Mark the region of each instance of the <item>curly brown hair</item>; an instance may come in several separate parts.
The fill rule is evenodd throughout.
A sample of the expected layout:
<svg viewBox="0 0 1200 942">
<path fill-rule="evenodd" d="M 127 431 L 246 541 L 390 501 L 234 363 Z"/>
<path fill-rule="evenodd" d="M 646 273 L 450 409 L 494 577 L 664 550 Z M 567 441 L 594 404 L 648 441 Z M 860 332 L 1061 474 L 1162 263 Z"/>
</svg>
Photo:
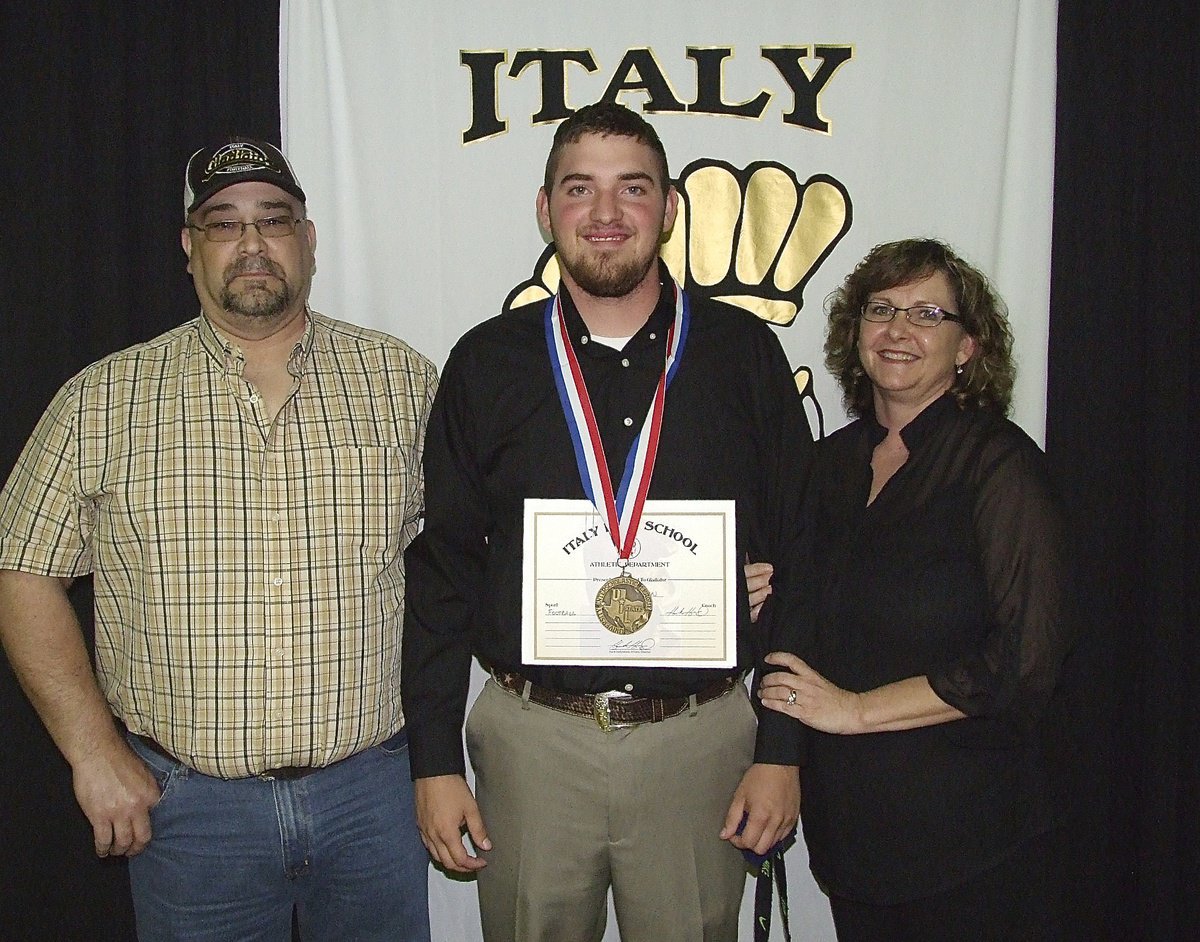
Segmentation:
<svg viewBox="0 0 1200 942">
<path fill-rule="evenodd" d="M 1012 337 L 1005 304 L 982 273 L 958 256 L 948 245 L 933 239 L 910 239 L 875 246 L 827 301 L 828 322 L 825 346 L 826 365 L 842 387 L 844 404 L 851 417 L 873 414 L 873 386 L 862 365 L 857 348 L 862 307 L 872 293 L 914 283 L 939 271 L 946 275 L 952 287 L 964 331 L 975 340 L 976 350 L 951 389 L 961 407 L 1009 413 L 1015 372 L 1012 356 Z"/>
</svg>

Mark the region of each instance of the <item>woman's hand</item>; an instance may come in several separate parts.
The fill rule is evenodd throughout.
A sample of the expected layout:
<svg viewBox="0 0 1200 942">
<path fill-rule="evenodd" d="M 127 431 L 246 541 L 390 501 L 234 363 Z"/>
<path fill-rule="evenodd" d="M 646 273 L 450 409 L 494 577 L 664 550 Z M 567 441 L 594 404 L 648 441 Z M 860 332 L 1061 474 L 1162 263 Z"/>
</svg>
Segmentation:
<svg viewBox="0 0 1200 942">
<path fill-rule="evenodd" d="M 763 706 L 793 717 L 813 728 L 825 732 L 839 734 L 851 734 L 865 731 L 862 715 L 861 695 L 837 687 L 811 668 L 800 657 L 784 652 L 773 652 L 764 659 L 767 663 L 782 666 L 787 670 L 768 674 L 763 679 L 759 694 Z"/>
<path fill-rule="evenodd" d="M 747 563 L 743 566 L 749 595 L 750 613 L 751 622 L 755 622 L 764 603 L 772 592 L 771 579 L 773 575 L 773 565 L 766 562 Z"/>
</svg>

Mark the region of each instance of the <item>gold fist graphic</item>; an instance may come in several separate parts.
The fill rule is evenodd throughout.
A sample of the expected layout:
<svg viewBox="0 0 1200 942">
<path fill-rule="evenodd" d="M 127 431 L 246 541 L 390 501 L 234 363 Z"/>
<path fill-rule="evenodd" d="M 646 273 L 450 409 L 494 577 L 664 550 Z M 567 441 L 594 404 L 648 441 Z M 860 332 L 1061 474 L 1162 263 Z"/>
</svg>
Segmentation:
<svg viewBox="0 0 1200 942">
<path fill-rule="evenodd" d="M 775 325 L 790 325 L 802 305 L 804 286 L 850 226 L 850 201 L 840 182 L 820 174 L 801 184 L 792 170 L 774 162 L 755 162 L 741 171 L 723 162 L 703 160 L 687 165 L 676 184 L 681 197 L 679 217 L 661 252 L 672 272 L 690 293 L 711 297 L 747 309 Z"/>
</svg>

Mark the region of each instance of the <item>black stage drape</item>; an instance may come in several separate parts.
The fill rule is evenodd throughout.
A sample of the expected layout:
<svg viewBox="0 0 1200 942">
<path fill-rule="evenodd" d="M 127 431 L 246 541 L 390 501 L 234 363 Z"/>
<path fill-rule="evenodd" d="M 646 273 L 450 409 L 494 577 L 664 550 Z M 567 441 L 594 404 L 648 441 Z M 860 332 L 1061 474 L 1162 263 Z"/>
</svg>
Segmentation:
<svg viewBox="0 0 1200 942">
<path fill-rule="evenodd" d="M 5 479 L 33 425 L 58 387 L 82 366 L 112 351 L 155 336 L 199 312 L 178 238 L 183 210 L 183 167 L 189 154 L 212 136 L 235 132 L 279 142 L 279 15 L 276 3 L 142 3 L 129 0 L 47 0 L 0 6 L 0 111 L 4 145 L 0 155 L 0 479 Z M 4 663 L 0 665 L 0 939 L 56 942 L 132 940 L 133 920 L 124 861 L 96 859 L 90 829 L 74 802 L 69 772 Z M 77 589 L 77 606 L 90 624 L 90 584 Z"/>
<path fill-rule="evenodd" d="M 1062 0 L 1059 15 L 1059 84 L 1047 449 L 1075 524 L 1084 637 L 1068 666 L 1062 724 L 1055 743 L 1071 814 L 1063 827 L 1063 866 L 1068 882 L 1069 938 L 1081 941 L 1200 939 L 1198 844 L 1197 584 L 1196 452 L 1200 397 L 1189 370 L 1200 358 L 1200 327 L 1189 311 L 1200 296 L 1189 260 L 1195 249 L 1198 25 L 1194 3 Z M 278 8 L 272 3 L 146 3 L 49 0 L 36 4 L 5 4 L 0 14 L 3 138 L 0 173 L 0 479 L 4 479 L 37 418 L 58 386 L 84 364 L 190 318 L 198 309 L 178 244 L 183 162 L 211 134 L 242 133 L 279 141 Z M 134 937 L 124 864 L 94 859 L 90 830 L 74 804 L 68 770 L 0 659 L 0 938 L 7 940 L 125 940 Z M 81 612 L 89 607 L 86 584 L 78 593 Z"/>
<path fill-rule="evenodd" d="M 1060 742 L 1071 809 L 1064 850 L 1071 879 L 1071 922 L 1077 939 L 1183 940 L 1200 938 L 1200 869 L 1198 865 L 1200 724 L 1196 682 L 1200 551 L 1197 522 L 1200 386 L 1190 375 L 1200 360 L 1200 322 L 1190 313 L 1199 296 L 1196 274 L 1197 161 L 1190 153 L 1199 138 L 1197 92 L 1198 7 L 1192 0 L 1150 3 L 1061 0 L 1059 13 L 1057 135 L 1050 337 L 1047 450 L 1075 525 L 1080 612 L 1087 630 L 1066 672 L 1071 722 Z"/>
</svg>

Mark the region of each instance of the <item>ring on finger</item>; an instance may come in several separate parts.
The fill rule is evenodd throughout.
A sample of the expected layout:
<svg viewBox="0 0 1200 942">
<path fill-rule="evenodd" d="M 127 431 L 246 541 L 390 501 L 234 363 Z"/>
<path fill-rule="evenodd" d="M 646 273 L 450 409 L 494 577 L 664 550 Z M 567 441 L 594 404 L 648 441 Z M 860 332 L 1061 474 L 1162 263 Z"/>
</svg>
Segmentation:
<svg viewBox="0 0 1200 942">
<path fill-rule="evenodd" d="M 786 700 L 786 705 L 793 705 L 796 703 L 797 695 L 797 691 L 793 688 L 789 693 L 789 694 Z"/>
</svg>

